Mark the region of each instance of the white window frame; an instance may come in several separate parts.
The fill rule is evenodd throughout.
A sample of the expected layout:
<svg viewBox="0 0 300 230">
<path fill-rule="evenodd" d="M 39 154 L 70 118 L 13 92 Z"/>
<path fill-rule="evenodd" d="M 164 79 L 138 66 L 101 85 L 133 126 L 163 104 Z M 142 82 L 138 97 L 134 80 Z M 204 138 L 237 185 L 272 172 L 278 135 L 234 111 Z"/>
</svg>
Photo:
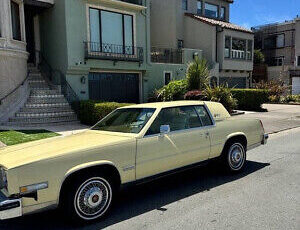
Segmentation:
<svg viewBox="0 0 300 230">
<path fill-rule="evenodd" d="M 134 39 L 133 46 L 136 47 L 136 14 L 131 12 L 126 11 L 112 8 L 105 7 L 93 4 L 86 4 L 86 12 L 87 30 L 87 41 L 90 41 L 90 23 L 89 10 L 90 8 L 94 8 L 96 9 L 109 11 L 117 13 L 130 15 L 133 16 L 133 35 Z M 101 34 L 101 31 L 100 32 Z"/>
<path fill-rule="evenodd" d="M 166 74 L 169 73 L 170 73 L 170 83 L 173 79 L 173 72 L 171 71 L 164 71 L 163 74 L 164 85 L 166 85 Z"/>
</svg>

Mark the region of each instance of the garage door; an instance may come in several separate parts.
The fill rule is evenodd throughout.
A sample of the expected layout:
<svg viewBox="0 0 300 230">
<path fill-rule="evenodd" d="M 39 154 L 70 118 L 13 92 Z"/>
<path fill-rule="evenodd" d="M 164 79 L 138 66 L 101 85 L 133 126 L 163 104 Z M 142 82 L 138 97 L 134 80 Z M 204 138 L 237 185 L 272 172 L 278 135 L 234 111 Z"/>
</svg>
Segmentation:
<svg viewBox="0 0 300 230">
<path fill-rule="evenodd" d="M 224 84 L 228 84 L 228 87 L 233 88 L 231 87 L 240 88 L 246 88 L 246 77 L 219 77 L 219 83 L 220 85 Z"/>
<path fill-rule="evenodd" d="M 93 100 L 110 101 L 126 103 L 139 103 L 139 74 L 123 73 L 89 73 L 89 98 Z"/>
<path fill-rule="evenodd" d="M 292 80 L 292 90 L 293 94 L 300 94 L 300 77 L 293 77 Z"/>
</svg>

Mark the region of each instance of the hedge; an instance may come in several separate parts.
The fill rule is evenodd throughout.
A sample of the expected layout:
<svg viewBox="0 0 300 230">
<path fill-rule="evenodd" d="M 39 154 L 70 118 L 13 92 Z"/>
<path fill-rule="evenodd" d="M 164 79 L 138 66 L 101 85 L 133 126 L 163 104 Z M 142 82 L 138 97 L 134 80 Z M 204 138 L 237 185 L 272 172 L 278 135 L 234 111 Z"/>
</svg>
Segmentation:
<svg viewBox="0 0 300 230">
<path fill-rule="evenodd" d="M 108 114 L 114 110 L 118 108 L 130 105 L 132 104 L 123 103 L 109 102 L 102 102 L 89 100 L 87 101 L 80 101 L 79 118 L 81 122 L 82 123 L 88 125 L 93 125 L 103 118 Z"/>
<path fill-rule="evenodd" d="M 260 89 L 232 89 L 231 91 L 233 95 L 234 98 L 237 99 L 238 109 L 243 110 L 258 111 L 262 111 L 262 104 L 263 104 L 269 101 L 268 96 L 269 98 L 269 92 L 268 90 Z"/>
</svg>

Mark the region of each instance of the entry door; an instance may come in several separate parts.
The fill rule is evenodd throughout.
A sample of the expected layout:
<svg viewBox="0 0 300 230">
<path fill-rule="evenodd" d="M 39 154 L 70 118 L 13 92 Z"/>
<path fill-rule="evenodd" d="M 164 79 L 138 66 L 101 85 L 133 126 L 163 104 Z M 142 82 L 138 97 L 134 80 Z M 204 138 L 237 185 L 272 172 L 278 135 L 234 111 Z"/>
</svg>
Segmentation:
<svg viewBox="0 0 300 230">
<path fill-rule="evenodd" d="M 159 114 L 149 129 L 145 136 L 137 141 L 137 149 L 136 172 L 137 179 L 140 179 L 171 170 L 208 159 L 210 152 L 210 139 L 206 129 L 202 124 L 200 119 L 194 107 L 190 106 L 186 106 L 182 107 L 178 107 L 163 109 Z M 170 125 L 171 132 L 165 135 L 160 135 L 159 130 L 161 125 Z"/>
<path fill-rule="evenodd" d="M 93 100 L 109 101 L 125 103 L 139 103 L 139 74 L 131 73 L 89 73 L 89 98 Z"/>
</svg>

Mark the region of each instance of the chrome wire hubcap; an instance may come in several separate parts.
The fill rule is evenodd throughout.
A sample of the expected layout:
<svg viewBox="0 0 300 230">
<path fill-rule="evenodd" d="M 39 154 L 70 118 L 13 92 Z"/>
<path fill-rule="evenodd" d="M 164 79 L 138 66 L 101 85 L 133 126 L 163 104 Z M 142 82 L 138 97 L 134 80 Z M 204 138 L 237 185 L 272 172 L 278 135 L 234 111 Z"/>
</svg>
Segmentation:
<svg viewBox="0 0 300 230">
<path fill-rule="evenodd" d="M 97 179 L 92 179 L 82 184 L 78 190 L 75 196 L 74 205 L 75 205 L 75 209 L 78 215 L 85 219 L 92 219 L 96 218 L 105 212 L 109 205 L 111 201 L 111 188 L 108 182 L 101 178 Z"/>
<path fill-rule="evenodd" d="M 232 169 L 236 170 L 240 169 L 243 165 L 245 160 L 245 155 L 244 148 L 239 144 L 233 144 L 229 150 L 229 153 L 228 158 L 230 166 Z"/>
</svg>

